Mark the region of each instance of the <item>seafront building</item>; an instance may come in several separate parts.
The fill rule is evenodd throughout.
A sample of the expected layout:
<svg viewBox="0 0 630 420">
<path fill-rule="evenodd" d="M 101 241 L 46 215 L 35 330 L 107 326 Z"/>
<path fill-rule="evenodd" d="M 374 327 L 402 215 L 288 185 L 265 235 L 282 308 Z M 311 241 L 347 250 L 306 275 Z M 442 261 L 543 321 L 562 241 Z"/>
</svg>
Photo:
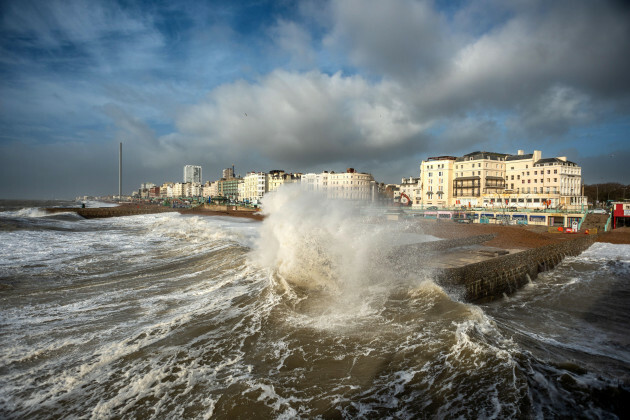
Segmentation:
<svg viewBox="0 0 630 420">
<path fill-rule="evenodd" d="M 485 199 L 487 204 L 491 200 L 500 200 L 499 194 L 505 190 L 505 160 L 507 155 L 498 153 L 484 152 L 474 152 L 456 159 L 454 166 L 453 205 L 458 206 L 478 207 L 482 205 Z"/>
<path fill-rule="evenodd" d="M 208 198 L 213 197 L 218 195 L 218 182 L 220 181 L 216 181 L 212 182 L 208 181 L 203 185 L 202 194 L 203 198 Z"/>
<path fill-rule="evenodd" d="M 372 175 L 368 173 L 359 172 L 352 168 L 347 168 L 345 172 L 337 173 L 333 171 L 324 171 L 320 173 L 310 173 L 302 174 L 300 180 L 302 187 L 308 191 L 317 191 L 323 193 L 327 198 L 334 199 L 341 199 L 355 201 L 372 201 L 375 199 L 377 186 Z"/>
<path fill-rule="evenodd" d="M 419 177 L 412 177 L 408 178 L 403 178 L 399 187 L 398 200 L 395 194 L 394 200 L 400 202 L 405 205 L 412 205 L 420 200 L 421 190 L 420 192 L 421 178 Z M 407 202 L 404 197 L 405 195 L 410 202 Z"/>
<path fill-rule="evenodd" d="M 302 175 L 301 173 L 286 173 L 282 170 L 273 170 L 268 173 L 266 177 L 267 187 L 267 191 L 270 192 L 277 191 L 280 186 L 284 184 L 300 182 Z"/>
<path fill-rule="evenodd" d="M 235 177 L 234 168 L 234 166 L 222 170 L 222 179 L 230 179 Z"/>
<path fill-rule="evenodd" d="M 238 188 L 239 184 L 244 182 L 242 178 L 236 178 L 232 176 L 232 177 L 225 179 L 220 179 L 217 183 L 217 193 L 213 195 L 217 195 L 228 198 L 233 201 L 237 201 L 239 197 Z"/>
<path fill-rule="evenodd" d="M 328 174 L 327 189 L 328 197 L 334 199 L 342 199 L 356 201 L 371 201 L 373 197 L 374 179 L 371 174 L 358 172 L 353 168 L 348 168 L 345 173 L 337 173 L 333 172 Z"/>
<path fill-rule="evenodd" d="M 266 180 L 266 173 L 262 172 L 249 172 L 243 179 L 243 183 L 238 186 L 238 196 L 240 201 L 257 204 L 259 203 L 259 201 L 268 190 Z"/>
<path fill-rule="evenodd" d="M 541 151 L 535 150 L 527 155 L 522 149 L 515 154 L 477 151 L 461 156 L 441 156 L 429 157 L 421 162 L 419 177 L 403 178 L 400 185 L 377 183 L 371 174 L 348 168 L 345 172 L 323 171 L 319 173 L 288 173 L 279 169 L 263 172 L 248 172 L 244 179 L 234 175 L 234 167 L 224 169 L 220 180 L 202 184 L 196 181 L 177 183 L 164 183 L 160 188 L 150 183 L 144 183 L 135 195 L 142 198 L 221 197 L 250 204 L 258 204 L 265 194 L 276 191 L 284 184 L 299 182 L 305 190 L 322 192 L 327 198 L 376 203 L 387 205 L 396 202 L 424 210 L 512 210 L 517 209 L 574 211 L 587 205 L 582 189 L 581 167 L 563 157 L 543 158 Z M 201 166 L 187 165 L 184 169 L 184 178 L 201 179 Z"/>
<path fill-rule="evenodd" d="M 195 183 L 202 184 L 202 170 L 201 166 L 191 165 L 185 165 L 183 173 L 183 183 Z"/>
<path fill-rule="evenodd" d="M 420 165 L 420 198 L 414 205 L 423 207 L 449 207 L 452 205 L 453 191 L 453 172 L 454 164 L 457 158 L 452 156 L 440 156 L 438 157 L 430 157 L 425 161 L 423 160 Z"/>
<path fill-rule="evenodd" d="M 413 206 L 419 208 L 435 207 L 444 208 L 490 208 L 575 209 L 583 207 L 587 204 L 582 192 L 581 168 L 575 163 L 568 161 L 566 157 L 542 158 L 542 152 L 536 150 L 529 155 L 520 150 L 515 155 L 481 151 L 473 152 L 460 157 L 447 156 L 431 157 L 420 164 L 420 180 L 415 186 L 417 193 L 413 198 Z M 410 185 L 406 185 L 406 189 L 415 188 Z"/>
</svg>

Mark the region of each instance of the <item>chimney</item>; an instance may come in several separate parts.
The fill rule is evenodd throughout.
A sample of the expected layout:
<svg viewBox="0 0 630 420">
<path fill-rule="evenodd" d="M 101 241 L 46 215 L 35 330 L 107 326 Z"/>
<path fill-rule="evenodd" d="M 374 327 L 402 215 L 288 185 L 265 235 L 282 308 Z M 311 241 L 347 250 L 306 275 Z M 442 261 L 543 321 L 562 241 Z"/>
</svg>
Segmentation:
<svg viewBox="0 0 630 420">
<path fill-rule="evenodd" d="M 518 150 L 517 153 L 517 155 L 522 156 L 520 155 L 524 155 L 524 151 L 522 150 Z"/>
<path fill-rule="evenodd" d="M 562 161 L 566 162 L 567 160 L 566 156 L 561 156 L 563 157 L 558 157 L 556 158 Z"/>
<path fill-rule="evenodd" d="M 542 152 L 538 150 L 534 150 L 533 157 L 533 162 L 536 162 L 541 159 L 542 155 Z"/>
</svg>

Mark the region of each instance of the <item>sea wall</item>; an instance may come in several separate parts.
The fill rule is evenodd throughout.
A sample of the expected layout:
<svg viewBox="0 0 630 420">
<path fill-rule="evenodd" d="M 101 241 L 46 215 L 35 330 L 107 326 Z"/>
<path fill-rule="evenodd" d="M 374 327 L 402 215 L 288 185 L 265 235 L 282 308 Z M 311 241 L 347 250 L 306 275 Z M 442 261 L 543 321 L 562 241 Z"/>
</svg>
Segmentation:
<svg viewBox="0 0 630 420">
<path fill-rule="evenodd" d="M 241 212 L 249 212 L 251 213 L 259 211 L 253 208 L 243 207 L 232 205 L 222 205 L 210 204 L 204 203 L 202 207 L 196 207 L 196 209 L 211 211 L 226 212 L 240 211 Z"/>
<path fill-rule="evenodd" d="M 464 292 L 463 300 L 475 302 L 489 301 L 513 293 L 531 280 L 535 279 L 540 273 L 551 269 L 561 262 L 566 256 L 576 256 L 588 248 L 595 240 L 594 236 L 589 235 L 579 238 L 573 239 L 560 243 L 548 245 L 498 257 L 461 267 L 445 269 L 438 275 L 438 282 L 446 287 L 453 285 L 463 286 Z"/>
<path fill-rule="evenodd" d="M 169 207 L 165 207 L 156 205 L 152 206 L 142 206 L 124 205 L 117 207 L 91 208 L 47 208 L 46 211 L 50 213 L 73 212 L 87 219 L 98 218 L 118 217 L 125 216 L 149 214 L 165 212 L 172 212 L 177 210 Z"/>
</svg>

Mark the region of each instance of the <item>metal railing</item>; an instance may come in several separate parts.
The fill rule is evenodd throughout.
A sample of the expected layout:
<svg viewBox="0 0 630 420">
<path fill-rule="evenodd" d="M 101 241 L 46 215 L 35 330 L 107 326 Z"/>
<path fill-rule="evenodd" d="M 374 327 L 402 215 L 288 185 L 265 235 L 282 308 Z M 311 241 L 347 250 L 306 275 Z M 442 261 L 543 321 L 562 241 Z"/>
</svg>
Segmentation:
<svg viewBox="0 0 630 420">
<path fill-rule="evenodd" d="M 604 231 L 607 232 L 610 230 L 610 226 L 612 221 L 613 214 L 612 210 L 607 221 L 605 227 Z"/>
</svg>

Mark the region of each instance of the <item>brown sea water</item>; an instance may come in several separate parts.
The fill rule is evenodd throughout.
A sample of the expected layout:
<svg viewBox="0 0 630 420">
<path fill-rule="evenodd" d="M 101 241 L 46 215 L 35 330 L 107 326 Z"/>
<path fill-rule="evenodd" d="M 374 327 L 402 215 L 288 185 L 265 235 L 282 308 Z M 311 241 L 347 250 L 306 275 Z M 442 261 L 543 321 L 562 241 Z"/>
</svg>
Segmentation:
<svg viewBox="0 0 630 420">
<path fill-rule="evenodd" d="M 222 217 L 183 216 L 177 213 L 88 220 L 69 214 L 47 215 L 39 209 L 49 203 L 14 203 L 0 210 L 0 417 L 5 418 L 465 418 L 531 418 L 554 417 L 622 418 L 629 411 L 630 369 L 630 304 L 630 246 L 596 243 L 582 255 L 568 259 L 511 297 L 481 306 L 459 301 L 458 290 L 434 283 L 435 273 L 424 269 L 422 254 L 408 263 L 418 269 L 392 267 L 387 256 L 397 244 L 435 239 L 396 232 L 389 226 L 364 223 L 356 208 L 293 193 L 267 199 L 265 223 Z"/>
</svg>

